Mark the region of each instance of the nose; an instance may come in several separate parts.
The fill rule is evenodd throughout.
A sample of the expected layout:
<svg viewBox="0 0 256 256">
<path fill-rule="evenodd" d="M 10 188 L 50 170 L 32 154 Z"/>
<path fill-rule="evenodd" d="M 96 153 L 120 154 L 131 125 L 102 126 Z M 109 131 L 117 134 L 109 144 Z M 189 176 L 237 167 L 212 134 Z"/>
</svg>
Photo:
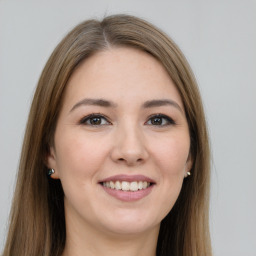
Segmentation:
<svg viewBox="0 0 256 256">
<path fill-rule="evenodd" d="M 111 153 L 111 157 L 114 162 L 126 164 L 128 166 L 134 166 L 142 163 L 146 161 L 148 157 L 148 153 L 146 145 L 146 142 L 142 131 L 135 125 L 131 125 L 124 127 L 124 126 L 117 128 L 117 129 L 114 135 L 114 143 L 113 148 Z"/>
</svg>

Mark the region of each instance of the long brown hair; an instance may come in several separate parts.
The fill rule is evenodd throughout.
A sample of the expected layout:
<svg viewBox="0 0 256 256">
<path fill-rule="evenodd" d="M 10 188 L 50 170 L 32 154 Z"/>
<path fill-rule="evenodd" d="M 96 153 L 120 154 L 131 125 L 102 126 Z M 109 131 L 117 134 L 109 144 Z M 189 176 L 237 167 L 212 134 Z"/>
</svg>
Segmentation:
<svg viewBox="0 0 256 256">
<path fill-rule="evenodd" d="M 9 231 L 3 255 L 8 256 L 20 255 L 25 256 L 57 256 L 62 254 L 65 244 L 66 235 L 65 230 L 64 201 L 64 195 L 60 181 L 49 179 L 46 174 L 48 169 L 45 163 L 45 158 L 49 151 L 49 146 L 52 145 L 57 120 L 62 104 L 63 96 L 67 82 L 78 65 L 84 60 L 95 53 L 111 47 L 134 47 L 150 54 L 160 61 L 170 75 L 182 98 L 190 131 L 191 147 L 191 156 L 193 160 L 192 175 L 184 181 L 181 192 L 173 208 L 161 223 L 156 255 L 161 256 L 171 255 L 176 256 L 211 256 L 211 249 L 208 220 L 209 205 L 210 157 L 207 129 L 200 94 L 192 72 L 184 56 L 172 40 L 162 32 L 151 24 L 141 19 L 127 15 L 113 15 L 105 18 L 101 21 L 93 20 L 86 21 L 75 27 L 59 44 L 50 57 L 41 75 L 33 100 L 28 120 L 22 151 L 11 213 Z"/>
</svg>

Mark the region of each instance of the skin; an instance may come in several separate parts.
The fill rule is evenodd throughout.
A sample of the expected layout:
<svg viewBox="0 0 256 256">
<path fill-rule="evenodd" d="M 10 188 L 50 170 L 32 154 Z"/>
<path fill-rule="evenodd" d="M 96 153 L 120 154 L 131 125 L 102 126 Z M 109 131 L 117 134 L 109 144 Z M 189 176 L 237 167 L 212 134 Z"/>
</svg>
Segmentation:
<svg viewBox="0 0 256 256">
<path fill-rule="evenodd" d="M 155 255 L 158 234 L 161 221 L 172 208 L 179 194 L 186 172 L 190 170 L 192 164 L 189 155 L 190 141 L 188 127 L 181 98 L 174 84 L 164 68 L 155 58 L 139 50 L 128 48 L 112 48 L 98 53 L 83 62 L 71 76 L 66 89 L 63 106 L 57 124 L 54 140 L 48 159 L 48 166 L 56 170 L 52 177 L 61 180 L 65 195 L 64 201 L 66 221 L 67 237 L 64 255 L 135 255 Z M 130 202 L 124 202 L 106 193 L 99 181 L 118 174 L 135 175 L 144 175 L 154 180 L 155 183 L 150 193 L 142 199 Z M 80 101 L 87 99 L 101 99 L 112 102 L 114 106 L 104 106 L 84 104 Z M 175 103 L 147 107 L 143 106 L 146 101 L 169 99 Z M 104 117 L 98 117 L 99 124 L 95 125 L 87 116 L 95 113 Z M 168 117 L 153 119 L 156 114 L 161 114 Z"/>
</svg>

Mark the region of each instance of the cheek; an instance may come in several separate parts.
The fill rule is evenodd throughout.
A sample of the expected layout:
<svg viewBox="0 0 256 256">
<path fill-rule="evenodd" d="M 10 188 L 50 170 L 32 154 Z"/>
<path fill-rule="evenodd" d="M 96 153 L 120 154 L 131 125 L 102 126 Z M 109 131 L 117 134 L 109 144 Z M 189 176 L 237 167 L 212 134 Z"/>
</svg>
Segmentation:
<svg viewBox="0 0 256 256">
<path fill-rule="evenodd" d="M 182 139 L 177 136 L 173 136 L 173 138 L 164 140 L 159 142 L 155 144 L 154 151 L 155 159 L 157 159 L 158 164 L 163 174 L 163 175 L 172 176 L 179 176 L 184 174 L 184 172 L 188 158 L 190 145 L 189 138 Z"/>
<path fill-rule="evenodd" d="M 154 163 L 157 168 L 160 175 L 159 185 L 161 185 L 157 188 L 161 191 L 162 196 L 157 199 L 159 203 L 164 218 L 172 208 L 176 201 L 179 195 L 183 182 L 189 151 L 190 141 L 188 136 L 180 136 L 176 135 L 162 140 L 155 141 L 154 152 L 151 153 L 154 155 L 155 163 Z"/>
<path fill-rule="evenodd" d="M 58 152 L 57 159 L 57 164 L 59 175 L 65 195 L 65 205 L 70 209 L 80 209 L 78 205 L 87 205 L 89 209 L 91 201 L 89 197 L 84 195 L 91 195 L 96 192 L 94 191 L 97 178 L 100 172 L 100 168 L 104 163 L 107 153 L 104 147 L 96 142 L 95 138 L 88 136 L 85 137 L 82 132 L 74 134 L 68 134 L 61 136 L 66 140 L 56 140 L 56 152 Z"/>
<path fill-rule="evenodd" d="M 77 132 L 74 136 L 70 135 L 62 136 L 66 140 L 61 140 L 55 145 L 59 145 L 55 152 L 58 152 L 57 159 L 57 164 L 61 179 L 65 178 L 66 176 L 71 177 L 69 176 L 76 177 L 79 181 L 83 177 L 93 177 L 97 172 L 105 158 L 107 151 L 102 144 L 97 143 L 97 140 L 88 136 L 84 136 L 78 133 Z"/>
</svg>

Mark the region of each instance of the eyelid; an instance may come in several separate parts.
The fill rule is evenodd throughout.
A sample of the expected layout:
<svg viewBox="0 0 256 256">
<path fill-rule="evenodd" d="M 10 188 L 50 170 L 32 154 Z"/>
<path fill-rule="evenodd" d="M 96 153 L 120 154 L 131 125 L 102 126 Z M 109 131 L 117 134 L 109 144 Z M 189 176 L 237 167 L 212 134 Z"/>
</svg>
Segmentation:
<svg viewBox="0 0 256 256">
<path fill-rule="evenodd" d="M 83 125 L 94 126 L 99 126 L 110 125 L 112 124 L 108 117 L 105 115 L 101 113 L 92 113 L 83 117 L 79 120 L 79 124 Z M 167 115 L 159 113 L 155 114 L 150 115 L 145 123 L 145 125 L 159 126 L 160 127 L 171 125 L 176 125 L 176 123 L 172 118 Z M 108 124 L 102 124 L 96 125 L 90 124 L 86 124 L 87 121 L 92 118 L 98 118 L 96 117 L 100 118 L 105 119 L 107 123 Z M 160 118 L 165 119 L 167 120 L 167 124 L 163 124 L 159 125 L 148 124 L 148 122 L 153 118 Z"/>
<path fill-rule="evenodd" d="M 148 117 L 148 119 L 145 124 L 146 124 L 151 120 L 149 119 L 156 118 L 161 118 L 166 119 L 168 123 L 163 125 L 154 125 L 152 124 L 150 125 L 157 126 L 161 127 L 171 125 L 176 125 L 176 123 L 173 118 L 169 117 L 170 116 L 163 114 L 159 113 L 157 114 L 153 114 Z"/>
<path fill-rule="evenodd" d="M 91 124 L 91 126 L 100 126 L 113 124 L 109 121 L 109 118 L 108 117 L 101 113 L 92 113 L 83 117 L 79 120 L 79 124 L 83 125 L 87 125 L 89 126 L 90 124 L 86 124 L 86 120 L 87 121 L 91 118 L 96 118 L 98 117 L 106 120 L 108 124 L 93 125 Z"/>
</svg>

